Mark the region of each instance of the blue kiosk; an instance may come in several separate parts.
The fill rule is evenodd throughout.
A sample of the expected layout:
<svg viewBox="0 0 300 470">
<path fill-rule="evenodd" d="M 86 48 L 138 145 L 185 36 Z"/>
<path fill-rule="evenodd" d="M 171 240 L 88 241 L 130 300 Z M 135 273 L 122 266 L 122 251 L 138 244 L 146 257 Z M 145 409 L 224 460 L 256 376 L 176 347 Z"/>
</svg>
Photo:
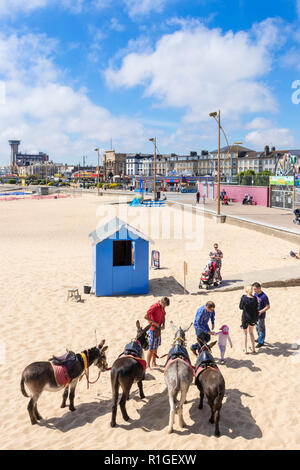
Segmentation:
<svg viewBox="0 0 300 470">
<path fill-rule="evenodd" d="M 97 296 L 130 295 L 143 294 L 149 293 L 149 242 L 154 243 L 147 236 L 117 217 L 116 217 L 104 225 L 98 228 L 88 236 L 92 238 L 93 252 L 93 290 Z"/>
</svg>

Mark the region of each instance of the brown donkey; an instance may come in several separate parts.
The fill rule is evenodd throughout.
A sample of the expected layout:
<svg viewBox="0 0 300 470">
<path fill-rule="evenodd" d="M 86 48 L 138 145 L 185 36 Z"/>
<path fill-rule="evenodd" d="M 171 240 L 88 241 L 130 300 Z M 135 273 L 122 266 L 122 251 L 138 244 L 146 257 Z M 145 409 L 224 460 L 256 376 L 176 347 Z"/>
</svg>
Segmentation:
<svg viewBox="0 0 300 470">
<path fill-rule="evenodd" d="M 137 330 L 137 334 L 135 339 L 125 347 L 124 353 L 119 356 L 113 364 L 111 370 L 112 400 L 112 410 L 111 427 L 115 427 L 119 392 L 119 387 L 121 386 L 123 393 L 120 402 L 120 406 L 123 417 L 125 421 L 129 420 L 125 405 L 129 397 L 130 390 L 134 382 L 137 382 L 139 389 L 141 399 L 145 398 L 143 390 L 142 381 L 144 379 L 146 363 L 143 359 L 143 350 L 148 350 L 148 339 L 147 332 L 151 325 L 149 324 L 146 328 L 142 329 L 138 320 L 136 323 Z"/>
<path fill-rule="evenodd" d="M 217 342 L 210 343 L 209 345 L 204 343 L 198 339 L 198 342 L 201 348 L 195 367 L 195 382 L 200 392 L 200 398 L 199 409 L 203 409 L 203 399 L 205 394 L 211 409 L 211 416 L 209 420 L 211 424 L 215 423 L 215 436 L 218 437 L 220 436 L 219 426 L 220 412 L 222 406 L 222 402 L 225 392 L 225 381 L 211 354 L 211 349 Z"/>
<path fill-rule="evenodd" d="M 64 408 L 69 394 L 70 403 L 69 407 L 70 411 L 75 411 L 74 402 L 75 390 L 78 380 L 89 367 L 93 364 L 99 368 L 99 373 L 108 369 L 105 352 L 108 347 L 103 347 L 105 340 L 102 340 L 98 347 L 94 347 L 90 349 L 85 350 L 81 353 L 75 354 L 71 352 L 60 358 L 53 357 L 47 362 L 36 362 L 32 363 L 25 368 L 22 374 L 21 383 L 21 392 L 25 397 L 29 397 L 25 389 L 25 384 L 31 392 L 31 399 L 27 407 L 31 422 L 34 426 L 42 418 L 38 411 L 37 406 L 38 399 L 44 390 L 52 392 L 58 391 L 64 388 L 63 398 L 61 407 Z M 64 381 L 55 372 L 55 365 L 58 366 L 58 370 L 62 372 Z"/>
</svg>

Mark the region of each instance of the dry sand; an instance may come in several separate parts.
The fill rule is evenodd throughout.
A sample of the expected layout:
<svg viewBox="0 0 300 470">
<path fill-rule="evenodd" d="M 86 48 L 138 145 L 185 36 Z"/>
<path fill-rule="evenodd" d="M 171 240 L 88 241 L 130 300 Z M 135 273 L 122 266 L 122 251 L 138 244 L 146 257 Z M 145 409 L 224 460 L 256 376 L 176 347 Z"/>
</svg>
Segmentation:
<svg viewBox="0 0 300 470">
<path fill-rule="evenodd" d="M 299 287 L 267 289 L 272 309 L 267 313 L 267 344 L 256 356 L 243 354 L 243 335 L 240 329 L 240 312 L 238 306 L 242 291 L 224 293 L 213 291 L 184 296 L 182 292 L 183 274 L 183 259 L 188 262 L 188 287 L 196 282 L 207 261 L 213 242 L 218 241 L 224 255 L 223 276 L 230 279 L 242 272 L 290 266 L 297 262 L 287 256 L 291 248 L 288 242 L 229 225 L 218 225 L 197 215 L 204 223 L 203 236 L 194 250 L 189 250 L 185 240 L 155 240 L 154 248 L 160 250 L 163 270 L 150 272 L 150 294 L 145 296 L 102 298 L 83 295 L 84 303 L 66 302 L 67 287 L 79 287 L 81 294 L 85 284 L 91 284 L 91 242 L 87 235 L 103 220 L 104 198 L 100 201 L 94 196 L 61 200 L 13 201 L 0 204 L 0 247 L 1 253 L 0 341 L 5 345 L 6 359 L 0 367 L 1 375 L 0 404 L 0 449 L 265 449 L 300 449 L 299 412 L 299 375 L 300 353 L 292 348 L 293 343 L 300 344 L 299 309 Z M 149 306 L 164 295 L 169 295 L 171 303 L 167 310 L 167 324 L 159 354 L 167 353 L 173 336 L 169 320 L 186 327 L 194 319 L 197 309 L 210 299 L 216 302 L 216 329 L 224 323 L 229 325 L 234 349 L 227 348 L 227 364 L 220 366 L 226 382 L 226 394 L 221 412 L 220 429 L 222 436 L 218 439 L 213 436 L 214 427 L 208 422 L 210 411 L 206 401 L 202 411 L 198 410 L 199 393 L 195 385 L 191 386 L 184 409 L 185 429 L 180 429 L 176 418 L 174 434 L 167 435 L 169 407 L 162 369 L 156 369 L 147 373 L 144 385 L 145 399 L 140 400 L 135 384 L 126 407 L 131 421 L 125 423 L 118 409 L 116 429 L 110 428 L 111 408 L 110 372 L 102 374 L 100 380 L 87 390 L 85 380 L 81 381 L 76 389 L 75 412 L 60 408 L 62 393 L 42 393 L 38 407 L 43 419 L 39 425 L 31 426 L 27 410 L 28 399 L 20 393 L 21 372 L 29 363 L 47 359 L 53 354 L 63 354 L 67 347 L 77 352 L 94 345 L 94 329 L 99 340 L 105 337 L 108 347 L 108 361 L 110 366 L 135 333 L 135 323 L 138 318 L 145 325 L 143 318 Z M 169 219 L 170 209 L 166 208 L 154 213 L 155 209 L 143 209 L 143 219 L 154 214 L 154 225 Z M 192 327 L 187 334 L 188 345 L 195 341 Z M 185 227 L 191 232 L 193 222 L 185 219 Z M 91 379 L 96 378 L 98 369 L 91 367 Z M 112 217 L 117 206 L 110 206 L 108 210 Z M 214 350 L 215 357 L 220 358 L 217 345 Z M 133 216 L 129 214 L 129 223 L 135 224 Z"/>
</svg>

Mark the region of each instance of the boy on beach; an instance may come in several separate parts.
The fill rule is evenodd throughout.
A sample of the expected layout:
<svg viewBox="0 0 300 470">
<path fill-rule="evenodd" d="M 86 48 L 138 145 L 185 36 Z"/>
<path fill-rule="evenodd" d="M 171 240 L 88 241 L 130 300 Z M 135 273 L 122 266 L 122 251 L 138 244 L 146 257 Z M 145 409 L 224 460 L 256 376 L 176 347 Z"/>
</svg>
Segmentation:
<svg viewBox="0 0 300 470">
<path fill-rule="evenodd" d="M 256 325 L 257 333 L 258 333 L 257 348 L 261 348 L 264 344 L 266 333 L 265 320 L 266 316 L 266 312 L 270 309 L 270 305 L 269 300 L 266 294 L 262 291 L 261 286 L 257 281 L 252 286 L 254 290 L 254 294 L 258 301 L 259 315 Z"/>
<path fill-rule="evenodd" d="M 165 308 L 170 305 L 170 301 L 168 297 L 163 297 L 160 301 L 152 305 L 147 312 L 144 319 L 148 320 L 151 325 L 150 329 L 148 331 L 149 346 L 149 350 L 147 354 L 147 368 L 151 369 L 150 363 L 152 359 L 152 367 L 157 367 L 156 360 L 158 347 L 161 345 L 161 330 L 165 328 L 165 314 L 166 316 Z"/>
</svg>

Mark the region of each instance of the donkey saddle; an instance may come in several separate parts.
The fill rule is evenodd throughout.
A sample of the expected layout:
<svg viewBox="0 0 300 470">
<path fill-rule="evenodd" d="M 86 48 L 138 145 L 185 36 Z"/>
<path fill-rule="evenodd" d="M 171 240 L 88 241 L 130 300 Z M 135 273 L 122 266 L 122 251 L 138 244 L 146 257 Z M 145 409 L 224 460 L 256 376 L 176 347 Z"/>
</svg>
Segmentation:
<svg viewBox="0 0 300 470">
<path fill-rule="evenodd" d="M 206 367 L 209 365 L 215 365 L 215 361 L 213 357 L 210 353 L 209 351 L 205 350 L 201 352 L 197 359 L 196 366 L 195 364 L 195 369 L 196 369 L 201 366 L 202 367 Z"/>
<path fill-rule="evenodd" d="M 132 341 L 132 342 L 126 345 L 125 347 L 124 354 L 127 355 L 131 355 L 140 358 L 142 357 L 142 348 L 136 341 Z"/>
<path fill-rule="evenodd" d="M 72 368 L 76 361 L 78 361 L 76 354 L 72 351 L 66 351 L 68 352 L 59 357 L 57 357 L 53 355 L 53 357 L 49 359 L 53 364 L 59 366 L 65 366 L 69 374 L 70 369 Z"/>
</svg>

